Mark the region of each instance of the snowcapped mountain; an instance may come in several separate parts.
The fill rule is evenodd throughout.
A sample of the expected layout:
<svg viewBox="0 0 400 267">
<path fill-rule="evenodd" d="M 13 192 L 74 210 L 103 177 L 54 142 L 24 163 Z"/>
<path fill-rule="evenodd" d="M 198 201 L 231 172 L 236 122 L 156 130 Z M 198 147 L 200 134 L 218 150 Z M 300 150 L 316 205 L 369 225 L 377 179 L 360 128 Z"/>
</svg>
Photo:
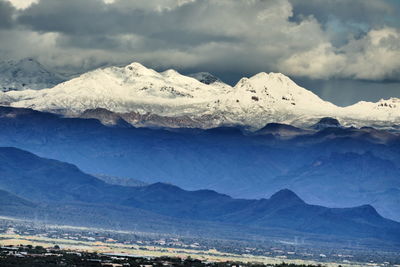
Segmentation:
<svg viewBox="0 0 400 267">
<path fill-rule="evenodd" d="M 65 80 L 63 77 L 49 70 L 45 67 L 35 60 L 31 58 L 27 58 L 19 61 L 10 61 L 0 62 L 0 91 L 6 92 L 13 90 L 22 90 L 31 89 L 35 90 L 52 87 L 61 82 Z"/>
<path fill-rule="evenodd" d="M 291 79 L 284 75 L 279 73 L 268 73 L 263 72 L 248 78 L 242 78 L 228 94 L 222 96 L 219 111 L 223 111 L 227 120 L 232 124 L 248 125 L 255 129 L 261 128 L 267 124 L 275 122 L 289 124 L 302 127 L 311 123 L 308 120 L 315 121 L 319 118 L 332 114 L 338 107 L 328 102 L 322 100 L 318 96 L 294 83 Z"/>
<path fill-rule="evenodd" d="M 345 120 L 349 120 L 352 118 L 358 118 L 363 121 L 369 122 L 369 126 L 380 127 L 395 127 L 396 125 L 400 125 L 400 98 L 391 98 L 389 99 L 382 99 L 375 103 L 371 102 L 362 101 L 355 104 L 345 108 L 347 113 L 343 116 Z"/>
<path fill-rule="evenodd" d="M 129 114 L 129 123 L 135 123 L 142 120 L 150 114 L 151 119 L 161 121 L 153 126 L 160 124 L 164 126 L 174 125 L 174 121 L 166 124 L 161 122 L 171 117 L 178 121 L 182 121 L 182 117 L 196 117 L 203 114 L 214 112 L 212 104 L 216 95 L 226 94 L 232 88 L 222 83 L 217 83 L 211 86 L 202 83 L 193 78 L 182 75 L 173 70 L 169 70 L 159 73 L 145 67 L 138 63 L 133 63 L 124 67 L 111 67 L 103 69 L 98 69 L 84 74 L 76 78 L 58 85 L 53 88 L 38 91 L 30 90 L 8 92 L 6 96 L 13 99 L 11 106 L 18 107 L 29 107 L 34 109 L 48 111 L 69 116 L 79 116 L 86 111 L 101 108 L 118 113 Z M 146 119 L 142 125 L 146 126 Z M 213 123 L 206 127 L 213 127 Z M 202 122 L 195 126 L 201 126 Z"/>
<path fill-rule="evenodd" d="M 210 128 L 220 126 L 240 125 L 252 130 L 260 129 L 269 123 L 283 123 L 305 128 L 315 125 L 322 117 L 336 118 L 343 126 L 366 126 L 389 127 L 400 122 L 400 100 L 396 99 L 383 100 L 377 103 L 363 102 L 344 108 L 323 100 L 311 92 L 299 86 L 285 75 L 278 73 L 260 73 L 249 78 L 243 78 L 233 87 L 218 80 L 210 82 L 208 73 L 197 74 L 190 77 L 182 75 L 172 69 L 159 73 L 136 62 L 123 67 L 110 67 L 91 71 L 49 89 L 37 90 L 11 91 L 0 94 L 0 102 L 15 107 L 24 107 L 61 114 L 67 116 L 80 116 L 98 118 L 111 125 L 114 118 L 119 121 L 123 120 L 135 126 Z M 115 114 L 104 115 L 105 110 Z"/>
</svg>

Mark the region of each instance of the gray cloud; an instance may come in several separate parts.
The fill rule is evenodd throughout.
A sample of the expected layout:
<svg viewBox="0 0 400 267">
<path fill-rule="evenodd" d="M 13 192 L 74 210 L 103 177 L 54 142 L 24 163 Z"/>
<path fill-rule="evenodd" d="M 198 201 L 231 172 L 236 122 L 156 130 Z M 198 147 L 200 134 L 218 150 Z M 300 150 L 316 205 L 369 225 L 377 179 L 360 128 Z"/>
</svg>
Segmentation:
<svg viewBox="0 0 400 267">
<path fill-rule="evenodd" d="M 400 20 L 397 18 L 400 11 L 400 6 L 397 0 L 354 0 L 350 1 L 344 0 L 333 0 L 329 1 L 321 0 L 288 0 L 292 3 L 294 11 L 294 20 L 300 20 L 305 16 L 313 16 L 319 21 L 324 29 L 331 37 L 331 41 L 334 45 L 339 46 L 347 42 L 350 35 L 356 38 L 360 38 L 373 28 L 380 28 L 385 26 L 394 27 L 400 27 Z"/>
<path fill-rule="evenodd" d="M 278 71 L 294 76 L 318 79 L 340 78 L 374 80 L 399 79 L 400 57 L 398 21 L 395 12 L 399 5 L 391 0 L 354 0 L 351 7 L 346 0 L 280 0 L 179 0 L 117 0 L 106 3 L 102 0 L 41 0 L 27 8 L 16 11 L 5 2 L 0 0 L 0 13 L 4 9 L 8 15 L 8 29 L 0 31 L 0 56 L 16 57 L 35 56 L 45 63 L 67 71 L 83 70 L 106 64 L 119 64 L 138 61 L 155 68 L 177 68 L 181 70 L 205 70 L 223 73 L 253 73 L 261 71 Z M 13 13 L 17 21 L 12 23 Z M 4 20 L 0 14 L 0 23 Z"/>
<path fill-rule="evenodd" d="M 388 79 L 395 80 L 400 78 L 400 31 L 394 28 L 385 27 L 378 30 L 371 30 L 363 37 L 359 39 L 352 39 L 345 45 L 339 48 L 334 47 L 329 43 L 323 43 L 314 49 L 306 52 L 295 53 L 288 58 L 281 62 L 281 68 L 294 75 L 315 78 L 328 78 L 332 77 L 351 78 L 369 80 L 375 80 Z"/>
<path fill-rule="evenodd" d="M 369 0 L 354 0 L 350 1 L 346 0 L 333 0 L 329 1 L 323 0 L 290 0 L 293 6 L 295 17 L 306 16 L 315 16 L 320 22 L 324 24 L 335 18 L 343 22 L 359 24 L 363 24 L 367 26 L 376 25 L 382 26 L 389 21 L 391 17 L 396 17 L 398 14 L 396 9 L 398 8 L 395 1 Z"/>
<path fill-rule="evenodd" d="M 0 1 L 0 29 L 9 28 L 11 28 L 13 25 L 13 15 L 15 11 L 15 8 L 8 2 Z"/>
</svg>

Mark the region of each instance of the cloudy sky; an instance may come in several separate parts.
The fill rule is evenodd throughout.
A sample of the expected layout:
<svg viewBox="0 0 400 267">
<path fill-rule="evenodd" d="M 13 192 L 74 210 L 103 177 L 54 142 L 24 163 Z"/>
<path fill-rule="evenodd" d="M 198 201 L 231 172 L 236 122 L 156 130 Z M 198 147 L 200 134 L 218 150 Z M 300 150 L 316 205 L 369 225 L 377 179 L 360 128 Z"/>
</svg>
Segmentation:
<svg viewBox="0 0 400 267">
<path fill-rule="evenodd" d="M 243 76 L 249 76 L 261 71 L 272 72 L 282 72 L 326 99 L 342 105 L 349 104 L 362 99 L 371 100 L 393 96 L 400 97 L 400 5 L 400 1 L 396 0 L 0 0 L 0 60 L 34 57 L 44 64 L 64 73 L 77 73 L 100 66 L 129 63 L 135 61 L 157 69 L 175 68 L 184 73 L 200 71 L 208 71 L 216 74 L 229 83 L 233 83 Z"/>
</svg>

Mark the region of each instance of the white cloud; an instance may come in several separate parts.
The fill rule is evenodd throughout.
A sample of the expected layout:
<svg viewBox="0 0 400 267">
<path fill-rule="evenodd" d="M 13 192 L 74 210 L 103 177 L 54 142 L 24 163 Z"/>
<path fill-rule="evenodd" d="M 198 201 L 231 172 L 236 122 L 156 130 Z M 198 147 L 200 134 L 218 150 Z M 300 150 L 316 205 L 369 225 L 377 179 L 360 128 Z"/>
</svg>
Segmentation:
<svg viewBox="0 0 400 267">
<path fill-rule="evenodd" d="M 346 56 L 342 54 L 335 53 L 335 48 L 329 43 L 322 43 L 311 50 L 299 53 L 296 53 L 287 58 L 282 61 L 279 68 L 281 71 L 291 75 L 302 76 L 312 78 L 326 79 L 336 75 L 342 70 L 346 63 Z"/>
<path fill-rule="evenodd" d="M 38 0 L 5 0 L 9 2 L 14 6 L 19 9 L 24 9 L 28 7 L 34 3 L 36 3 L 40 1 Z"/>
<path fill-rule="evenodd" d="M 400 31 L 393 28 L 384 28 L 377 30 L 372 30 L 364 37 L 358 40 L 352 40 L 347 45 L 342 48 L 342 52 L 347 56 L 347 63 L 343 71 L 342 76 L 347 75 L 359 79 L 375 80 L 388 79 L 399 79 L 400 75 Z"/>
<path fill-rule="evenodd" d="M 280 70 L 293 75 L 314 78 L 329 78 L 333 77 L 363 79 L 364 80 L 380 80 L 389 79 L 398 80 L 400 75 L 400 31 L 396 29 L 387 27 L 369 31 L 365 36 L 359 39 L 352 39 L 344 46 L 337 48 L 333 47 L 330 43 L 324 43 L 309 51 L 293 54 L 288 58 L 283 60 L 280 65 Z"/>
</svg>

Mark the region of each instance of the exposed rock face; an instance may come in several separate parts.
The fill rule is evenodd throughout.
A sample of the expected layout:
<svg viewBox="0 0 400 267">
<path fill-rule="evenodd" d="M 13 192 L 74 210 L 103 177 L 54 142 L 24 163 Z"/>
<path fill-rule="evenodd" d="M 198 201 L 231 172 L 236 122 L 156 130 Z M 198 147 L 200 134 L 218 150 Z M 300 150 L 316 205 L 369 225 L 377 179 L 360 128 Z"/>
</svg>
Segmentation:
<svg viewBox="0 0 400 267">
<path fill-rule="evenodd" d="M 340 122 L 336 119 L 331 117 L 325 117 L 321 119 L 319 119 L 321 120 L 312 127 L 313 128 L 317 130 L 321 130 L 327 128 L 334 128 L 341 127 L 341 126 Z"/>
</svg>

